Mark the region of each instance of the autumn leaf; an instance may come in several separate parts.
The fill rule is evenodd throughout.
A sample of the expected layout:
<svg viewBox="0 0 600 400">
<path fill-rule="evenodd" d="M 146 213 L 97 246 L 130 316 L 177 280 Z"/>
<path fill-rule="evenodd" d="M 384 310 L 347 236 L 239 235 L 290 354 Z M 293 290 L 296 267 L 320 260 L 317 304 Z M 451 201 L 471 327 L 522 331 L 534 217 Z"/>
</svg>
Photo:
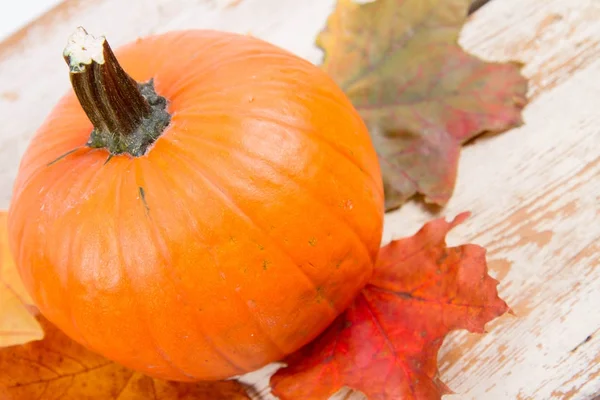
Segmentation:
<svg viewBox="0 0 600 400">
<path fill-rule="evenodd" d="M 485 131 L 502 131 L 521 124 L 521 111 L 526 103 L 527 82 L 520 73 L 520 65 L 515 63 L 493 63 L 485 62 L 465 52 L 457 43 L 459 33 L 466 20 L 471 0 L 380 0 L 360 5 L 351 0 L 338 0 L 337 6 L 329 18 L 327 26 L 317 39 L 317 45 L 325 51 L 325 58 L 322 67 L 344 90 L 366 122 L 379 156 L 385 187 L 387 211 L 396 208 L 416 193 L 424 194 L 426 201 L 443 205 L 450 199 L 455 183 L 457 166 L 461 145 Z"/>
<path fill-rule="evenodd" d="M 347 311 L 343 314 L 317 339 L 286 360 L 288 367 L 279 370 L 271 379 L 274 394 L 283 399 L 326 399 L 345 386 L 361 391 L 371 400 L 406 399 L 439 399 L 448 390 L 438 377 L 437 358 L 438 351 L 446 335 L 454 329 L 467 329 L 473 332 L 483 332 L 484 324 L 509 310 L 506 303 L 497 296 L 497 281 L 488 276 L 484 249 L 474 244 L 448 248 L 445 243 L 445 234 L 468 216 L 465 212 L 449 223 L 442 219 L 431 221 L 412 237 L 395 241 L 382 248 L 372 281 L 361 293 Z"/>
<path fill-rule="evenodd" d="M 247 400 L 249 397 L 244 386 L 237 381 L 230 381 L 187 383 L 171 382 L 154 379 L 128 369 L 91 352 L 72 340 L 42 317 L 37 316 L 46 334 L 44 340 L 0 349 L 0 399 L 29 400 L 29 399 L 96 400 Z"/>
<path fill-rule="evenodd" d="M 32 299 L 26 291 L 22 283 L 15 264 L 10 253 L 8 244 L 7 223 L 7 211 L 0 211 L 0 347 L 10 346 L 24 343 L 35 340 L 39 340 L 43 338 L 43 331 L 41 327 L 28 309 L 34 309 Z"/>
</svg>

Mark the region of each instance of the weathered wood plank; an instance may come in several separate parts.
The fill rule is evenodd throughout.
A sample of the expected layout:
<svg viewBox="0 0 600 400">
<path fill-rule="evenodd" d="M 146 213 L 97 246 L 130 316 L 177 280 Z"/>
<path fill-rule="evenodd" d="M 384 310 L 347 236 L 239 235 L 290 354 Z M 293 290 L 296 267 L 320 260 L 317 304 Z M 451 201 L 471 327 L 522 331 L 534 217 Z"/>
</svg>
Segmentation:
<svg viewBox="0 0 600 400">
<path fill-rule="evenodd" d="M 531 78 L 531 103 L 524 114 L 526 125 L 503 134 L 478 139 L 463 150 L 455 196 L 441 214 L 451 216 L 470 209 L 474 216 L 450 235 L 451 244 L 469 241 L 488 247 L 491 273 L 501 279 L 500 293 L 512 306 L 517 316 L 505 316 L 490 324 L 488 335 L 453 334 L 440 353 L 441 376 L 457 393 L 447 399 L 593 399 L 600 391 L 600 224 L 600 158 L 600 0 L 495 0 L 479 10 L 467 25 L 460 39 L 464 46 L 479 55 L 495 60 L 518 59 L 525 63 L 524 73 Z M 30 136 L 68 85 L 68 75 L 60 53 L 67 37 L 76 25 L 84 25 L 92 32 L 106 34 L 115 46 L 149 33 L 195 27 L 214 28 L 252 34 L 278 44 L 316 63 L 322 56 L 312 43 L 334 4 L 334 0 L 167 0 L 145 1 L 97 0 L 89 2 L 67 0 L 53 11 L 0 45 L 0 115 L 4 117 L 0 138 L 0 207 L 7 207 L 18 161 Z M 410 234 L 434 215 L 415 201 L 386 217 L 385 239 Z M 266 378 L 274 366 L 245 377 L 265 393 Z M 36 72 L 40 63 L 47 67 L 43 76 Z"/>
<path fill-rule="evenodd" d="M 531 80 L 532 103 L 525 111 L 526 125 L 502 135 L 478 140 L 464 151 L 455 195 L 444 213 L 453 215 L 464 209 L 473 210 L 473 218 L 455 231 L 455 242 L 471 241 L 487 247 L 491 272 L 502 280 L 499 290 L 516 312 L 516 317 L 506 316 L 490 324 L 490 334 L 482 336 L 459 333 L 446 342 L 440 354 L 441 376 L 458 394 L 447 399 L 590 399 L 600 392 L 600 340 L 596 333 L 600 327 L 600 277 L 599 230 L 589 223 L 600 218 L 600 146 L 600 117 L 597 106 L 600 94 L 600 1 L 506 1 L 496 0 L 480 10 L 463 32 L 462 43 L 477 54 L 496 60 L 518 58 L 526 64 L 524 71 Z M 417 206 L 412 204 L 387 218 L 387 237 L 409 233 L 430 216 Z"/>
</svg>

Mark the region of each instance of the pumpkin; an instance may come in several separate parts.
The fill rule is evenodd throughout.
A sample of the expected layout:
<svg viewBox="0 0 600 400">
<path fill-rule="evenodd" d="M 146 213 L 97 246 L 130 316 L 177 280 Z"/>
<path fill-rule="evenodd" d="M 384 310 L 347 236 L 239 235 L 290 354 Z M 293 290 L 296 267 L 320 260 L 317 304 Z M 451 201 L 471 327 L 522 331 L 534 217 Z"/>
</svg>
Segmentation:
<svg viewBox="0 0 600 400">
<path fill-rule="evenodd" d="M 369 280 L 380 244 L 383 220 L 383 189 L 377 156 L 364 123 L 344 93 L 321 69 L 281 48 L 249 36 L 206 30 L 177 31 L 141 38 L 113 52 L 104 37 L 93 37 L 80 27 L 70 39 L 63 55 L 70 67 L 71 89 L 64 95 L 35 134 L 21 160 L 8 217 L 10 246 L 21 276 L 42 315 L 80 344 L 110 359 L 154 377 L 180 381 L 215 380 L 243 374 L 285 357 L 316 337 L 341 313 Z"/>
</svg>

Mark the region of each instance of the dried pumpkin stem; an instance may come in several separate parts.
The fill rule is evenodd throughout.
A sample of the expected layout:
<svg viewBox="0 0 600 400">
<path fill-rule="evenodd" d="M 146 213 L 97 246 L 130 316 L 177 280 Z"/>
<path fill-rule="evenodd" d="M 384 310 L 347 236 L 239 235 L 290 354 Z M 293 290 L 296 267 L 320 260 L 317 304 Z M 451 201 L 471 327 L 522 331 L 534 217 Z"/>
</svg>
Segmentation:
<svg viewBox="0 0 600 400">
<path fill-rule="evenodd" d="M 127 74 L 119 64 L 105 37 L 95 37 L 87 33 L 81 26 L 70 37 L 62 55 L 70 68 L 70 78 L 73 89 L 83 109 L 92 123 L 94 128 L 87 145 L 91 147 L 108 149 L 111 154 L 129 153 L 134 156 L 140 156 L 145 153 L 149 145 L 155 141 L 170 121 L 170 116 L 166 111 L 166 100 L 155 93 L 152 79 L 149 83 L 140 84 Z"/>
<path fill-rule="evenodd" d="M 136 81 L 131 78 L 120 66 L 105 37 L 96 38 L 88 33 L 82 28 L 78 28 L 76 32 L 71 36 L 63 55 L 70 68 L 70 77 L 73 88 L 84 110 L 95 127 L 98 129 L 127 134 L 134 131 L 143 119 L 150 114 L 151 108 L 140 92 Z"/>
</svg>

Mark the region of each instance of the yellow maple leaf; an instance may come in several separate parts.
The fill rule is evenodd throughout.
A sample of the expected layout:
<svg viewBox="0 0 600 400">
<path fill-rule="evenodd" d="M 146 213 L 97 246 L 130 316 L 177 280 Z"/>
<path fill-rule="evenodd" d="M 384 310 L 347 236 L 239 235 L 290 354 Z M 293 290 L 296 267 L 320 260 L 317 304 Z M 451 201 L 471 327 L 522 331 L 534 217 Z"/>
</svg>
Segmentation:
<svg viewBox="0 0 600 400">
<path fill-rule="evenodd" d="M 28 308 L 33 309 L 33 301 L 25 289 L 22 283 L 8 246 L 7 219 L 7 211 L 0 211 L 0 347 L 12 346 L 42 339 L 44 335 L 42 328 Z"/>
</svg>

